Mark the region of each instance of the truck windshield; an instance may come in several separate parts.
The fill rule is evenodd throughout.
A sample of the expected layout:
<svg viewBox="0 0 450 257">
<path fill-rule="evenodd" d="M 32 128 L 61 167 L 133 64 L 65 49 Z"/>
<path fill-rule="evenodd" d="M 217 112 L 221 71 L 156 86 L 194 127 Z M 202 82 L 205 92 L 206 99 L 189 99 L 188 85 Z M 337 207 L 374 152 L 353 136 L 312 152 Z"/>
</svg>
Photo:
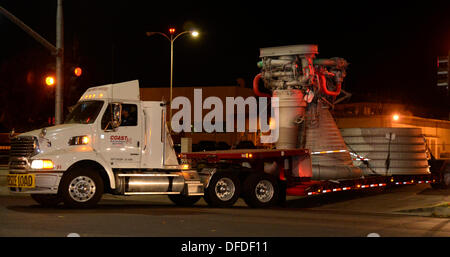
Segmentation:
<svg viewBox="0 0 450 257">
<path fill-rule="evenodd" d="M 104 103 L 103 101 L 83 101 L 78 103 L 77 104 L 73 110 L 67 117 L 64 123 L 67 124 L 77 123 L 80 124 L 89 124 L 93 123 L 96 119 Z"/>
</svg>

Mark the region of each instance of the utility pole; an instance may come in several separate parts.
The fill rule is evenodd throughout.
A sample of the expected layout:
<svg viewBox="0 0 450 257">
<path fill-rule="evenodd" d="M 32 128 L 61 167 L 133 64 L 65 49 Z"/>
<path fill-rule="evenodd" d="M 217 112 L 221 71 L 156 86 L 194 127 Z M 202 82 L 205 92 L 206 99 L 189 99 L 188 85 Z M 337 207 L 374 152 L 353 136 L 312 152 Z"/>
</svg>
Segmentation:
<svg viewBox="0 0 450 257">
<path fill-rule="evenodd" d="M 9 20 L 17 25 L 50 51 L 54 55 L 56 56 L 56 71 L 55 106 L 55 124 L 61 124 L 62 118 L 63 102 L 62 98 L 63 84 L 63 52 L 63 21 L 62 0 L 57 0 L 56 35 L 56 47 L 12 14 L 2 7 L 0 5 L 0 12 L 9 19 Z"/>
<path fill-rule="evenodd" d="M 56 28 L 56 46 L 57 50 L 56 63 L 56 77 L 55 100 L 55 124 L 62 124 L 63 100 L 63 88 L 64 84 L 63 67 L 64 63 L 63 62 L 64 51 L 63 47 L 64 43 L 63 17 L 63 13 L 62 0 L 58 0 L 57 3 Z"/>
</svg>

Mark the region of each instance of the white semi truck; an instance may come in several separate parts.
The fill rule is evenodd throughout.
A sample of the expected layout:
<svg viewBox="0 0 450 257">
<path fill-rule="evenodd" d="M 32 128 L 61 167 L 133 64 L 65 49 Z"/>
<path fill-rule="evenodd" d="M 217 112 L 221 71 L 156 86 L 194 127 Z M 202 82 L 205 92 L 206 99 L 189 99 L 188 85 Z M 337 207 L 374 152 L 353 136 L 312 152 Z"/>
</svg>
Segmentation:
<svg viewBox="0 0 450 257">
<path fill-rule="evenodd" d="M 179 164 L 165 121 L 166 105 L 162 102 L 140 101 L 138 80 L 122 83 L 89 88 L 82 96 L 63 124 L 24 133 L 11 140 L 10 173 L 8 180 L 12 193 L 29 193 L 38 202 L 44 205 L 55 205 L 62 201 L 67 205 L 75 207 L 89 207 L 96 204 L 104 192 L 125 195 L 150 194 L 168 194 L 177 203 L 183 200 L 198 200 L 203 194 L 203 185 L 197 172 Z"/>
<path fill-rule="evenodd" d="M 366 189 L 399 185 L 427 183 L 438 186 L 450 186 L 450 165 L 440 165 L 438 169 L 430 169 L 420 129 L 408 128 L 361 129 L 356 128 L 340 132 L 329 111 L 340 92 L 347 62 L 341 58 L 314 59 L 318 53 L 316 45 L 294 45 L 261 49 L 262 61 L 257 64 L 263 70 L 254 79 L 254 91 L 256 95 L 266 97 L 279 97 L 279 126 L 280 136 L 275 145 L 266 149 L 247 149 L 184 153 L 179 154 L 183 164 L 178 161 L 166 122 L 166 104 L 160 101 L 140 101 L 138 81 L 134 81 L 89 88 L 82 96 L 63 124 L 21 134 L 11 139 L 8 185 L 11 192 L 20 194 L 27 193 L 40 204 L 50 206 L 61 203 L 78 208 L 95 206 L 104 192 L 119 195 L 159 194 L 167 195 L 177 205 L 193 205 L 203 196 L 208 205 L 216 207 L 230 207 L 241 196 L 250 207 L 267 207 L 284 200 L 286 195 L 301 196 L 310 196 L 335 192 Z M 260 79 L 273 94 L 259 92 Z"/>
</svg>

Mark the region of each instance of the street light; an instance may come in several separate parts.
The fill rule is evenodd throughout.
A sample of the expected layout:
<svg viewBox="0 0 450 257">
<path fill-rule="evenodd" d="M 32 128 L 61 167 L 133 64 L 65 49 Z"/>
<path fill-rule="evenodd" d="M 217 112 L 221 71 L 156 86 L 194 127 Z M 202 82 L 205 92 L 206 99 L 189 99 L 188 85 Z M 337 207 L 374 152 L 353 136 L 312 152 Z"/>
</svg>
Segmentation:
<svg viewBox="0 0 450 257">
<path fill-rule="evenodd" d="M 150 37 L 150 36 L 158 34 L 163 36 L 169 40 L 171 45 L 171 51 L 170 78 L 170 93 L 169 110 L 170 108 L 169 122 L 171 121 L 172 115 L 171 102 L 172 104 L 172 96 L 173 76 L 173 47 L 174 41 L 182 35 L 189 33 L 191 34 L 191 36 L 195 38 L 199 36 L 199 32 L 194 30 L 186 31 L 180 33 L 174 36 L 175 32 L 175 28 L 169 28 L 169 35 L 166 34 L 161 32 L 146 32 L 146 35 Z"/>
<path fill-rule="evenodd" d="M 45 78 L 45 82 L 47 86 L 53 86 L 55 83 L 55 78 L 52 76 L 48 76 Z"/>
</svg>

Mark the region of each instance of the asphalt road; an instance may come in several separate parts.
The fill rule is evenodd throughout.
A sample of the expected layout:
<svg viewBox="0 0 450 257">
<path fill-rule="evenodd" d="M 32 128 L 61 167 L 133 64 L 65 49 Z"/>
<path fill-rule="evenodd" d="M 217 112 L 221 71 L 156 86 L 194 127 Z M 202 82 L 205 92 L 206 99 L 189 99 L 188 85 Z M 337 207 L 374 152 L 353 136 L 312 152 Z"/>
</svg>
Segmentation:
<svg viewBox="0 0 450 257">
<path fill-rule="evenodd" d="M 269 209 L 250 209 L 240 200 L 233 208 L 221 209 L 207 207 L 203 199 L 193 207 L 185 208 L 175 207 L 165 196 L 127 197 L 104 196 L 97 209 L 73 210 L 59 206 L 55 208 L 44 208 L 36 204 L 30 197 L 0 195 L 0 236 L 19 237 L 27 236 L 34 237 L 48 236 L 53 237 L 65 237 L 71 233 L 76 233 L 83 237 L 98 237 L 102 236 L 121 237 L 135 236 L 156 237 L 235 237 L 298 236 L 365 237 L 371 233 L 376 233 L 382 237 L 415 237 L 450 236 L 450 219 L 419 216 L 413 211 L 404 211 L 422 207 L 450 202 L 449 191 L 434 191 L 427 185 L 417 185 L 400 187 L 381 192 L 374 192 L 359 194 L 344 192 L 338 194 L 307 198 L 289 197 L 286 207 Z"/>
</svg>

